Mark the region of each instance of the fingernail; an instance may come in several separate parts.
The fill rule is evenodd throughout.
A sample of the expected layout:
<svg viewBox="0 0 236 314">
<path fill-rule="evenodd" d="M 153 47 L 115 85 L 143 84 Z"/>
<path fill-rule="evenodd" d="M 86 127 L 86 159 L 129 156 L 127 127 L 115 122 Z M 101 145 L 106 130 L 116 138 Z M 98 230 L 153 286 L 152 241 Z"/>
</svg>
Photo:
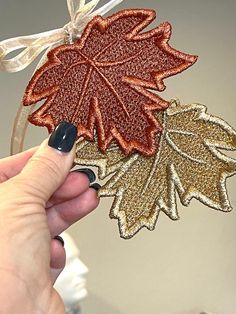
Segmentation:
<svg viewBox="0 0 236 314">
<path fill-rule="evenodd" d="M 83 168 L 81 169 L 76 169 L 75 172 L 84 173 L 88 178 L 90 182 L 91 183 L 92 183 L 96 180 L 96 176 L 95 174 L 91 169 L 87 168 Z"/>
<path fill-rule="evenodd" d="M 59 241 L 62 245 L 64 248 L 64 241 L 62 237 L 60 236 L 55 236 L 54 239 Z"/>
<path fill-rule="evenodd" d="M 92 188 L 97 191 L 101 188 L 101 185 L 97 183 L 95 183 L 91 185 L 90 184 L 90 188 Z"/>
<path fill-rule="evenodd" d="M 49 146 L 62 152 L 69 153 L 73 147 L 77 137 L 77 129 L 73 124 L 66 122 L 61 122 L 52 133 L 49 139 L 48 144 Z"/>
</svg>

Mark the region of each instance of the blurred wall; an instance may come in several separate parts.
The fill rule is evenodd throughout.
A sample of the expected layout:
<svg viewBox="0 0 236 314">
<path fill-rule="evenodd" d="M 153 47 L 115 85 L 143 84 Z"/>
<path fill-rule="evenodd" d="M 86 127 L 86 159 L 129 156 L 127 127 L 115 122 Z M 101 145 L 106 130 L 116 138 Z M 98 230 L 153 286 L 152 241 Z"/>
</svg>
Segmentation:
<svg viewBox="0 0 236 314">
<path fill-rule="evenodd" d="M 162 213 L 155 231 L 151 232 L 144 229 L 131 240 L 127 241 L 120 239 L 116 220 L 110 220 L 108 216 L 111 200 L 105 199 L 93 214 L 78 223 L 70 229 L 80 248 L 82 257 L 90 269 L 89 280 L 89 296 L 82 305 L 83 313 L 88 314 L 196 314 L 203 310 L 218 314 L 236 314 L 236 211 L 226 214 L 209 209 L 194 200 L 189 208 L 180 207 L 179 211 L 181 219 L 174 223 Z M 197 102 L 207 105 L 211 113 L 225 118 L 228 123 L 236 127 L 236 110 L 235 101 L 236 97 L 235 78 L 236 63 L 235 59 L 236 43 L 235 39 L 236 17 L 236 0 L 144 0 L 126 0 L 119 8 L 140 7 L 157 9 L 158 19 L 153 25 L 167 20 L 173 25 L 173 34 L 170 43 L 174 48 L 200 56 L 198 63 L 182 74 L 166 80 L 167 90 L 161 94 L 166 100 L 176 96 L 184 103 Z M 14 36 L 30 34 L 59 27 L 67 23 L 68 17 L 65 0 L 0 0 L 0 40 Z M 1 97 L 0 122 L 0 151 L 1 157 L 8 156 L 12 125 L 22 94 L 36 63 L 18 74 L 0 73 L 0 93 Z M 26 147 L 30 147 L 39 143 L 46 135 L 46 130 L 30 126 Z M 229 194 L 232 204 L 236 210 L 236 196 L 235 190 L 236 178 L 231 178 L 228 183 Z"/>
</svg>

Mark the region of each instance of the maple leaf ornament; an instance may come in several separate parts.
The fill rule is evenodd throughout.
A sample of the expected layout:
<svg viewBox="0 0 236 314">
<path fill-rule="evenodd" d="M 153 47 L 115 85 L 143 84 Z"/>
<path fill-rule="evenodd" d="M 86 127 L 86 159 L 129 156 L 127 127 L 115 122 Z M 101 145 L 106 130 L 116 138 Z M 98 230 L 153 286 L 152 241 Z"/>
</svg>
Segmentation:
<svg viewBox="0 0 236 314">
<path fill-rule="evenodd" d="M 92 143 L 85 140 L 77 144 L 77 155 L 76 162 L 81 165 L 99 166 L 98 174 L 100 179 L 109 178 L 99 192 L 100 196 L 115 197 L 110 214 L 111 218 L 116 218 L 119 222 L 120 235 L 124 238 L 130 238 L 143 227 L 153 230 L 160 212 L 162 211 L 173 220 L 179 219 L 176 200 L 176 194 L 178 193 L 180 200 L 184 206 L 188 206 L 193 197 L 211 208 L 227 212 L 231 210 L 226 188 L 226 179 L 236 173 L 236 160 L 226 156 L 221 149 L 236 151 L 236 132 L 223 120 L 208 114 L 205 106 L 197 104 L 184 105 L 174 104 L 163 113 L 157 114 L 157 118 L 163 125 L 164 131 L 156 137 L 156 143 L 159 147 L 159 151 L 153 157 L 146 157 L 136 153 L 130 156 L 125 156 L 116 145 L 112 145 L 104 155 L 99 151 L 96 143 Z"/>
<path fill-rule="evenodd" d="M 101 151 L 105 152 L 111 143 L 115 139 L 125 154 L 137 151 L 145 155 L 153 155 L 157 149 L 156 137 L 162 130 L 161 123 L 155 119 L 154 112 L 165 110 L 170 104 L 149 90 L 162 91 L 166 88 L 162 80 L 186 69 L 194 63 L 197 58 L 180 52 L 170 47 L 168 43 L 171 33 L 171 27 L 169 23 L 163 23 L 158 27 L 146 32 L 141 31 L 155 19 L 155 11 L 140 9 L 129 9 L 117 13 L 107 18 L 96 16 L 88 25 L 79 40 L 73 44 L 66 44 L 51 50 L 48 54 L 48 60 L 33 76 L 25 92 L 23 99 L 23 106 L 31 105 L 41 100 L 46 99 L 44 104 L 29 117 L 30 122 L 39 126 L 46 126 L 50 132 L 62 121 L 72 122 L 78 129 L 78 137 L 83 137 L 88 140 L 93 140 L 96 129 L 97 143 Z"/>
</svg>

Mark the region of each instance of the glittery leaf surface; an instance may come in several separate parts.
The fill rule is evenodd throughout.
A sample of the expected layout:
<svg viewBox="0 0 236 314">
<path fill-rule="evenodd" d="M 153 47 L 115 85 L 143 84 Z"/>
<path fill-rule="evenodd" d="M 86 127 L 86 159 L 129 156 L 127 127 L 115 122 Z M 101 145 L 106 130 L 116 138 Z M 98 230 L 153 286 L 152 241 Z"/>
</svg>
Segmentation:
<svg viewBox="0 0 236 314">
<path fill-rule="evenodd" d="M 140 9 L 132 9 L 119 12 L 108 18 L 96 17 L 90 22 L 79 40 L 73 44 L 62 45 L 52 50 L 48 55 L 48 60 L 33 76 L 26 90 L 23 100 L 23 105 L 30 105 L 46 98 L 45 103 L 28 118 L 34 125 L 45 126 L 51 131 L 62 121 L 73 122 L 78 128 L 78 135 L 90 140 L 94 139 L 94 129 L 96 129 L 99 148 L 104 152 L 115 138 L 125 154 L 138 151 L 145 155 L 153 155 L 157 149 L 155 138 L 162 128 L 160 123 L 154 118 L 153 110 L 157 112 L 167 108 L 169 103 L 149 90 L 163 91 L 165 87 L 163 79 L 181 72 L 193 64 L 197 58 L 180 52 L 170 47 L 168 43 L 171 35 L 171 27 L 169 23 L 163 23 L 158 27 L 146 32 L 141 31 L 155 19 L 155 11 Z"/>
<path fill-rule="evenodd" d="M 179 218 L 176 202 L 177 192 L 183 205 L 188 206 L 193 197 L 211 208 L 227 212 L 231 210 L 231 208 L 226 189 L 226 178 L 236 173 L 236 161 L 224 154 L 221 150 L 236 150 L 236 132 L 225 122 L 221 119 L 207 114 L 205 106 L 196 104 L 186 105 L 172 105 L 166 112 L 157 114 L 157 118 L 164 128 L 163 134 L 156 137 L 156 144 L 161 147 L 155 156 L 149 158 L 135 153 L 129 157 L 123 155 L 114 143 L 104 155 L 98 149 L 96 143 L 84 141 L 78 143 L 76 163 L 99 167 L 99 178 L 103 179 L 110 176 L 100 192 L 100 196 L 115 196 L 110 214 L 111 218 L 117 218 L 119 222 L 120 233 L 122 238 L 130 238 L 144 226 L 153 231 L 160 211 L 164 213 L 174 220 Z"/>
</svg>

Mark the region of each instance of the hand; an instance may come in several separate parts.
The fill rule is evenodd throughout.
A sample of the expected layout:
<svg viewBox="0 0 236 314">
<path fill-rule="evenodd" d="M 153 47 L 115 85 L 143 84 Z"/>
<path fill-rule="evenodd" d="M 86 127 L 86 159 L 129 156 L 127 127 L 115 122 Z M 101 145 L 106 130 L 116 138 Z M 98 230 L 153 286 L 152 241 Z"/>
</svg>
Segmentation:
<svg viewBox="0 0 236 314">
<path fill-rule="evenodd" d="M 0 314 L 7 314 L 38 314 L 60 314 L 65 313 L 63 302 L 53 287 L 55 281 L 65 265 L 65 251 L 61 242 L 54 238 L 72 224 L 80 219 L 96 208 L 99 202 L 97 195 L 98 184 L 90 185 L 95 177 L 92 171 L 87 170 L 80 172 L 70 172 L 74 160 L 75 150 L 76 128 L 69 123 L 61 123 L 48 140 L 44 141 L 40 148 L 35 148 L 18 155 L 0 161 L 0 246 L 1 250 L 0 257 Z"/>
</svg>

